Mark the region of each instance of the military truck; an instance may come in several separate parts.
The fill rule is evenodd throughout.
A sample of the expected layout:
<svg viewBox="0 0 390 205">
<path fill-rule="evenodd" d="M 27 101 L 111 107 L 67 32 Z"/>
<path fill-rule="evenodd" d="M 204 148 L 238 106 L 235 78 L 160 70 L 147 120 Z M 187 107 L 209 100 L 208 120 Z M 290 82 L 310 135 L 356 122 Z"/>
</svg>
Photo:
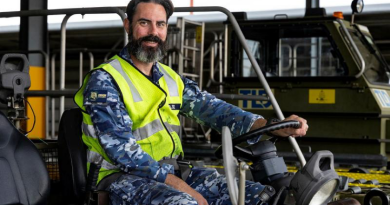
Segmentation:
<svg viewBox="0 0 390 205">
<path fill-rule="evenodd" d="M 335 155 L 335 163 L 366 166 L 386 166 L 386 157 L 390 151 L 388 144 L 390 135 L 390 92 L 389 67 L 374 43 L 373 39 L 367 27 L 343 19 L 342 14 L 337 13 L 332 17 L 325 17 L 323 9 L 317 9 L 313 12 L 307 12 L 304 18 L 291 19 L 286 16 L 277 16 L 272 20 L 247 20 L 244 14 L 238 21 L 249 46 L 270 86 L 285 116 L 296 114 L 307 119 L 310 126 L 307 137 L 297 139 L 303 151 L 307 153 L 319 150 L 331 150 Z M 228 63 L 223 77 L 224 93 L 247 95 L 266 95 L 248 58 L 233 31 L 229 29 L 228 45 L 226 52 Z M 269 119 L 275 117 L 271 103 L 267 101 L 245 100 L 228 100 L 248 111 L 260 114 Z M 282 152 L 291 152 L 291 147 L 288 143 L 278 142 L 278 149 Z M 293 156 L 286 153 L 286 157 Z"/>
</svg>

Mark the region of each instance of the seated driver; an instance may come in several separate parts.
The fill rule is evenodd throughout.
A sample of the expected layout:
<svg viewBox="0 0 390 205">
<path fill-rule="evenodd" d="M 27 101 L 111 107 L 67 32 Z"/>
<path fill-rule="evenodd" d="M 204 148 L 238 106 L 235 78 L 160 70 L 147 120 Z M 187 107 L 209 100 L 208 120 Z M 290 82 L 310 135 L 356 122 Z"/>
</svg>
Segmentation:
<svg viewBox="0 0 390 205">
<path fill-rule="evenodd" d="M 178 114 L 194 119 L 201 124 L 212 128 L 220 132 L 223 126 L 228 126 L 235 137 L 265 125 L 267 121 L 260 116 L 244 111 L 237 107 L 216 98 L 207 92 L 201 91 L 195 82 L 179 75 L 169 67 L 158 62 L 165 54 L 168 18 L 172 15 L 174 8 L 171 0 L 131 0 L 127 7 L 127 18 L 124 22 L 124 27 L 128 34 L 129 43 L 121 52 L 96 68 L 85 77 L 83 85 L 74 97 L 78 106 L 83 109 L 83 141 L 88 147 L 88 167 L 93 163 L 102 165 L 99 172 L 98 182 L 118 172 L 122 174 L 112 182 L 108 188 L 110 200 L 112 204 L 231 204 L 225 178 L 214 169 L 206 168 L 192 168 L 184 181 L 179 175 L 175 175 L 177 167 L 176 159 L 183 156 L 183 150 L 178 133 L 181 128 Z M 271 193 L 265 190 L 266 186 L 254 182 L 246 181 L 246 204 L 266 204 Z M 292 115 L 285 120 L 298 120 L 303 125 L 298 129 L 288 128 L 276 131 L 272 134 L 280 136 L 305 136 L 308 126 L 305 119 Z"/>
</svg>

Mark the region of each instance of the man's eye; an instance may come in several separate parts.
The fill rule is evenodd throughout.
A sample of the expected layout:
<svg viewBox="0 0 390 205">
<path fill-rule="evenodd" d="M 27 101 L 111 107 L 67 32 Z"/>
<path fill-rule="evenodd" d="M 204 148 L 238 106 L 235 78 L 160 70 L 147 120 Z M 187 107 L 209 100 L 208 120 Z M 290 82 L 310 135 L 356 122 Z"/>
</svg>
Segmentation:
<svg viewBox="0 0 390 205">
<path fill-rule="evenodd" d="M 145 26 L 148 25 L 147 21 L 139 21 L 139 23 L 141 26 Z"/>
<path fill-rule="evenodd" d="M 157 23 L 157 26 L 160 27 L 165 27 L 166 25 L 166 23 L 164 22 L 161 22 Z"/>
</svg>

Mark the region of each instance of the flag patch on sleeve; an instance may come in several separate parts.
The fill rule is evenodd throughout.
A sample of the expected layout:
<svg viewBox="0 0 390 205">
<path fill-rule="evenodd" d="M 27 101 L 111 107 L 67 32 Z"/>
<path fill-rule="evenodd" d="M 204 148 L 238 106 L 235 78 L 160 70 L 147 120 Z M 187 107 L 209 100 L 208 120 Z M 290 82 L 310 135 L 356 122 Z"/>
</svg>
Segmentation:
<svg viewBox="0 0 390 205">
<path fill-rule="evenodd" d="M 89 100 L 90 102 L 101 103 L 106 103 L 107 101 L 107 90 L 94 90 L 90 92 Z"/>
</svg>

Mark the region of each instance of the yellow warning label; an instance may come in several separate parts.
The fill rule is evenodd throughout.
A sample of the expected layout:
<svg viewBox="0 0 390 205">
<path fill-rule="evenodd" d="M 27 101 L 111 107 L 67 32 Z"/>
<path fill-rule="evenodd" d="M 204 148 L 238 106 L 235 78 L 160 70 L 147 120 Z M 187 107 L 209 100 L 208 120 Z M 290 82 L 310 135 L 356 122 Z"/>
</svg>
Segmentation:
<svg viewBox="0 0 390 205">
<path fill-rule="evenodd" d="M 309 104 L 335 104 L 335 90 L 333 89 L 309 89 Z"/>
<path fill-rule="evenodd" d="M 196 41 L 197 43 L 201 43 L 202 41 L 202 28 L 203 27 L 200 26 L 196 27 Z"/>
</svg>

